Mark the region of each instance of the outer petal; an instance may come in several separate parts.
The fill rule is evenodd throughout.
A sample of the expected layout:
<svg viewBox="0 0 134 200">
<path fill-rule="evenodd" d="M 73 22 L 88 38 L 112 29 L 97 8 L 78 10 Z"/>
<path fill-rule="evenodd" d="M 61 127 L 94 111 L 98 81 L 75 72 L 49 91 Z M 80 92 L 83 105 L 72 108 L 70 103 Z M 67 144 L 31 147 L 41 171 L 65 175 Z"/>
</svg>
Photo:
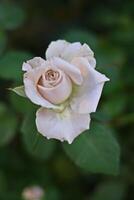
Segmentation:
<svg viewBox="0 0 134 200">
<path fill-rule="evenodd" d="M 73 42 L 75 43 L 70 43 L 64 50 L 61 56 L 62 58 L 68 61 L 71 61 L 74 57 L 79 56 L 80 51 L 81 47 L 81 43 L 77 42 Z"/>
<path fill-rule="evenodd" d="M 56 57 L 55 57 L 51 59 L 50 62 L 51 66 L 56 67 L 63 71 L 64 71 L 64 73 L 70 77 L 74 83 L 79 84 L 77 85 L 81 85 L 82 81 L 83 81 L 81 73 L 79 69 L 73 65 L 60 58 Z"/>
<path fill-rule="evenodd" d="M 22 70 L 24 71 L 28 71 L 32 69 L 31 65 L 27 64 L 29 63 L 24 62 L 22 66 Z"/>
<path fill-rule="evenodd" d="M 26 95 L 32 102 L 36 104 L 44 107 L 58 109 L 59 107 L 54 105 L 42 97 L 38 91 L 37 87 L 37 83 L 39 78 L 44 70 L 44 68 L 36 68 L 38 69 L 31 70 L 24 74 L 24 86 Z"/>
<path fill-rule="evenodd" d="M 83 57 L 94 56 L 94 54 L 90 47 L 89 47 L 86 43 L 82 45 L 80 51 L 80 55 L 79 56 Z"/>
<path fill-rule="evenodd" d="M 61 113 L 58 113 L 51 110 L 49 109 L 41 108 L 37 111 L 36 116 L 36 122 L 37 128 L 40 133 L 48 138 L 54 138 L 62 141 L 66 140 L 70 144 L 71 144 L 75 137 L 76 137 L 84 131 L 84 130 L 89 129 L 90 118 L 89 114 L 80 114 L 72 112 L 72 110 L 68 108 Z"/>
<path fill-rule="evenodd" d="M 87 58 L 90 64 L 94 69 L 96 65 L 96 60 L 95 60 L 93 51 L 90 48 L 87 44 L 85 44 L 81 45 L 79 42 L 75 42 L 75 43 L 70 44 L 66 47 L 61 56 L 64 59 L 70 62 L 76 57 L 82 57 Z"/>
<path fill-rule="evenodd" d="M 87 58 L 91 67 L 95 68 L 96 64 L 96 61 L 94 57 L 94 53 L 93 52 L 87 44 L 86 44 L 82 45 L 82 46 L 80 50 L 79 57 L 82 57 Z"/>
<path fill-rule="evenodd" d="M 66 47 L 67 47 L 69 43 L 64 40 L 56 40 L 58 41 L 51 42 L 49 46 L 48 47 L 47 51 L 46 52 L 46 59 L 49 59 L 53 57 L 61 57 L 61 55 Z"/>
<path fill-rule="evenodd" d="M 96 63 L 96 61 L 94 57 L 94 54 L 90 47 L 86 44 L 81 45 L 81 43 L 79 42 L 70 43 L 65 41 L 66 40 L 58 40 L 54 42 L 51 42 L 46 52 L 46 58 L 49 59 L 53 58 L 54 57 L 59 57 L 69 62 L 72 61 L 73 58 L 78 57 L 83 57 L 87 58 L 89 62 L 92 67 L 95 67 Z"/>
<path fill-rule="evenodd" d="M 95 112 L 101 95 L 104 83 L 104 82 L 109 80 L 106 76 L 98 72 L 90 66 L 89 61 L 88 63 L 87 59 L 81 58 L 76 58 L 71 62 L 75 65 L 80 69 L 83 76 L 83 83 L 77 90 L 74 94 L 70 103 L 71 104 L 71 108 L 76 112 L 83 113 L 88 113 Z"/>
<path fill-rule="evenodd" d="M 40 66 L 45 65 L 46 61 L 40 57 L 34 57 L 34 58 L 27 61 L 26 63 L 24 62 L 22 66 L 22 70 L 24 71 L 28 71 L 35 68 L 42 67 Z"/>
</svg>

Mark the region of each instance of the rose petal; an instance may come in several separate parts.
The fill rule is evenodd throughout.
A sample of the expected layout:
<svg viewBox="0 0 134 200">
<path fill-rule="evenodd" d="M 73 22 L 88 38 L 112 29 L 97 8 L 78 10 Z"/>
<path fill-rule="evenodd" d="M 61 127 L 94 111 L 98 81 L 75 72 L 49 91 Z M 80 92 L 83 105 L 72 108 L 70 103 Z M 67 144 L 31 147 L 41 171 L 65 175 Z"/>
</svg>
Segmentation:
<svg viewBox="0 0 134 200">
<path fill-rule="evenodd" d="M 89 57 L 86 57 L 88 60 L 91 67 L 95 68 L 96 66 L 96 59 L 93 57 L 87 56 Z"/>
<path fill-rule="evenodd" d="M 59 84 L 55 86 L 50 88 L 51 87 L 43 87 L 39 85 L 38 84 L 38 89 L 41 95 L 50 102 L 54 104 L 59 104 L 64 102 L 70 95 L 72 91 L 72 83 L 69 77 L 67 76 L 63 73 L 62 74 L 62 79 L 60 83 L 57 83 Z"/>
<path fill-rule="evenodd" d="M 43 65 L 45 65 L 46 61 L 40 57 L 34 57 L 34 58 L 27 61 L 26 64 L 24 61 L 22 68 L 23 71 L 28 71 L 35 68 L 40 67 Z"/>
<path fill-rule="evenodd" d="M 64 40 L 56 40 L 58 41 L 51 42 L 50 45 L 49 45 L 47 50 L 46 51 L 46 59 L 49 59 L 53 57 L 61 57 L 61 55 L 66 47 L 67 47 L 69 43 Z"/>
<path fill-rule="evenodd" d="M 86 44 L 83 44 L 85 45 L 81 45 L 83 46 L 81 47 L 79 57 L 82 57 L 87 58 L 91 67 L 95 68 L 96 64 L 96 61 L 94 57 L 94 54 L 90 47 Z"/>
<path fill-rule="evenodd" d="M 44 68 L 37 68 L 33 70 L 31 70 L 29 71 L 24 74 L 24 85 L 26 96 L 34 103 L 41 106 L 48 108 L 58 109 L 58 106 L 56 106 L 51 103 L 42 97 L 38 91 L 37 87 L 37 83 L 40 77 L 44 70 Z"/>
<path fill-rule="evenodd" d="M 28 71 L 32 69 L 32 68 L 28 63 L 24 62 L 22 66 L 22 70 L 24 71 Z"/>
<path fill-rule="evenodd" d="M 96 65 L 96 60 L 95 60 L 93 51 L 90 48 L 87 44 L 80 45 L 82 44 L 78 42 L 74 42 L 74 43 L 71 44 L 71 43 L 66 47 L 61 55 L 61 57 L 69 62 L 70 62 L 76 57 L 82 57 L 87 58 L 90 64 L 94 69 Z"/>
<path fill-rule="evenodd" d="M 54 42 L 51 42 L 46 52 L 46 58 L 49 59 L 53 58 L 54 57 L 59 57 L 69 62 L 72 61 L 73 58 L 78 57 L 83 57 L 87 58 L 90 64 L 93 68 L 96 66 L 96 61 L 94 57 L 94 54 L 90 47 L 86 44 L 81 45 L 81 43 L 79 42 L 70 43 L 65 41 L 66 40 L 58 40 Z"/>
<path fill-rule="evenodd" d="M 43 63 L 44 64 L 46 61 L 40 57 L 35 57 L 32 59 L 27 61 L 27 63 L 31 65 L 33 69 L 34 68 L 41 67 Z"/>
<path fill-rule="evenodd" d="M 81 85 L 83 79 L 82 78 L 80 70 L 78 68 L 62 59 L 57 57 L 55 57 L 50 60 L 51 66 L 55 66 L 61 70 L 65 72 L 64 73 L 68 75 L 74 82 L 75 83 L 79 85 Z"/>
<path fill-rule="evenodd" d="M 81 46 L 80 53 L 80 55 L 78 56 L 85 57 L 92 56 L 93 58 L 94 54 L 90 47 L 85 43 Z"/>
<path fill-rule="evenodd" d="M 62 113 L 58 113 L 51 110 L 49 109 L 41 108 L 37 111 L 36 116 L 36 123 L 38 131 L 44 136 L 45 136 L 49 139 L 50 138 L 54 138 L 62 141 L 66 140 L 70 145 L 74 139 L 75 138 L 84 131 L 84 130 L 89 129 L 90 118 L 89 114 L 81 114 L 75 113 L 70 109 L 69 108 L 64 110 Z"/>
<path fill-rule="evenodd" d="M 78 42 L 74 42 L 76 43 L 69 44 L 64 50 L 61 56 L 61 57 L 69 62 L 70 62 L 76 57 L 82 57 L 87 58 L 89 62 L 90 62 L 92 67 L 95 67 L 96 63 L 96 61 L 94 57 L 94 53 L 93 52 L 87 44 L 84 44 L 82 45 Z"/>
<path fill-rule="evenodd" d="M 84 113 L 88 113 L 95 112 L 100 98 L 104 83 L 104 82 L 109 80 L 106 76 L 98 72 L 90 66 L 90 65 L 87 59 L 83 58 L 76 58 L 71 62 L 80 69 L 83 76 L 83 82 L 82 84 L 77 90 L 74 94 L 71 101 L 71 107 L 75 112 Z"/>
<path fill-rule="evenodd" d="M 70 43 L 64 50 L 62 53 L 61 57 L 66 60 L 69 61 L 70 61 L 75 57 L 79 55 L 81 47 L 81 44 L 78 42 L 73 42 L 75 43 Z"/>
</svg>

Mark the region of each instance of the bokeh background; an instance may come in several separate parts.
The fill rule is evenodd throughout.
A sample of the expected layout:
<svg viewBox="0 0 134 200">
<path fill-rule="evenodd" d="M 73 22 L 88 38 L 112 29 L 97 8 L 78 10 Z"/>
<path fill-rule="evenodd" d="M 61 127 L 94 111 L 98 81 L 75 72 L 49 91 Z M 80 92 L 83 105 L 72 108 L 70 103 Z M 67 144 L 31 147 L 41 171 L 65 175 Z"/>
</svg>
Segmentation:
<svg viewBox="0 0 134 200">
<path fill-rule="evenodd" d="M 133 91 L 134 77 L 133 47 L 134 41 L 134 20 L 133 16 L 134 2 L 126 0 L 47 0 L 0 0 L 0 200 L 21 200 L 23 189 L 33 185 L 39 185 L 45 192 L 43 200 L 111 200 L 134 200 L 134 194 L 134 114 L 134 95 Z M 7 88 L 20 85 L 22 84 L 22 74 L 21 70 L 22 62 L 35 56 L 40 56 L 45 57 L 45 51 L 50 41 L 60 39 L 58 38 L 67 40 L 71 42 L 75 41 L 86 42 L 94 50 L 97 61 L 97 69 L 101 72 L 106 74 L 112 80 L 106 84 L 98 109 L 96 113 L 92 115 L 92 119 L 109 125 L 116 137 L 121 147 L 120 173 L 116 176 L 99 173 L 95 174 L 82 169 L 74 164 L 64 151 L 60 142 L 53 140 L 46 141 L 43 137 L 35 138 L 34 132 L 36 131 L 34 123 L 33 105 L 27 100 L 12 93 Z"/>
</svg>

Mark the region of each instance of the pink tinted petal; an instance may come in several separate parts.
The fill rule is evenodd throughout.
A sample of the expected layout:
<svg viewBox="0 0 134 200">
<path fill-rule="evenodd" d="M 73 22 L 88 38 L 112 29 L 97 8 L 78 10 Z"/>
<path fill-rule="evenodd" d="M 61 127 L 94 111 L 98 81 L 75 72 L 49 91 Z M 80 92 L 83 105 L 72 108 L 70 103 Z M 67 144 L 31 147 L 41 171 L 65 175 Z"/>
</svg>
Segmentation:
<svg viewBox="0 0 134 200">
<path fill-rule="evenodd" d="M 58 107 L 54 105 L 42 97 L 39 92 L 37 88 L 37 83 L 40 77 L 44 70 L 43 68 L 36 68 L 38 69 L 31 70 L 24 74 L 24 85 L 26 96 L 34 103 L 41 106 L 49 108 L 54 108 L 54 109 Z"/>
<path fill-rule="evenodd" d="M 62 113 L 54 112 L 53 110 L 42 108 L 41 108 L 37 111 L 36 116 L 36 125 L 39 132 L 44 136 L 48 138 L 48 139 L 53 138 L 57 139 L 61 141 L 68 141 L 69 144 L 71 144 L 74 139 L 85 130 L 88 129 L 89 129 L 90 119 L 90 118 L 89 114 L 81 114 L 75 113 L 70 109 L 69 108 L 64 110 Z"/>
<path fill-rule="evenodd" d="M 34 57 L 34 58 L 27 61 L 26 63 L 24 62 L 22 66 L 22 70 L 24 71 L 28 71 L 35 68 L 42 67 L 44 65 L 45 66 L 46 65 L 46 61 L 40 57 Z"/>
<path fill-rule="evenodd" d="M 54 57 L 54 58 L 50 60 L 51 65 L 54 66 L 55 66 L 61 70 L 72 79 L 73 82 L 79 85 L 81 85 L 82 81 L 82 78 L 80 70 L 78 68 L 62 59 L 57 57 Z"/>
<path fill-rule="evenodd" d="M 86 44 L 81 45 L 81 43 L 79 42 L 70 43 L 65 41 L 66 40 L 56 40 L 58 41 L 51 42 L 46 52 L 46 58 L 49 59 L 53 58 L 54 57 L 58 57 L 63 59 L 69 62 L 72 61 L 73 58 L 78 57 L 84 57 L 88 59 L 92 67 L 95 67 L 96 63 L 94 56 L 94 54 L 90 47 Z"/>
<path fill-rule="evenodd" d="M 93 58 L 94 54 L 93 51 L 91 49 L 87 44 L 83 44 L 80 49 L 80 54 L 78 55 L 82 57 L 86 57 L 90 56 L 91 57 L 92 56 Z"/>
<path fill-rule="evenodd" d="M 78 42 L 73 42 L 75 43 L 70 43 L 64 50 L 61 56 L 62 58 L 68 61 L 70 61 L 75 57 L 78 55 L 79 55 L 80 50 L 81 46 L 82 45 Z"/>
<path fill-rule="evenodd" d="M 87 44 L 83 44 L 81 48 L 79 53 L 79 57 L 83 57 L 87 59 L 88 59 L 89 63 L 91 67 L 95 68 L 96 64 L 96 60 L 95 60 L 93 51 L 91 49 Z"/>
<path fill-rule="evenodd" d="M 32 68 L 29 64 L 24 62 L 22 66 L 22 70 L 25 71 L 31 70 Z"/>
<path fill-rule="evenodd" d="M 71 105 L 72 110 L 73 110 L 79 113 L 91 113 L 96 111 L 101 95 L 104 84 L 104 82 L 102 83 L 100 83 L 96 85 L 93 89 L 89 89 L 89 92 L 84 94 L 82 94 L 81 88 L 77 95 L 72 98 Z"/>
<path fill-rule="evenodd" d="M 59 104 L 64 102 L 70 95 L 72 91 L 72 84 L 70 78 L 63 73 L 62 74 L 62 79 L 60 83 L 56 86 L 49 88 L 51 87 L 43 87 L 39 85 L 38 84 L 38 89 L 41 95 L 50 102 L 54 104 Z"/>
<path fill-rule="evenodd" d="M 28 64 L 31 65 L 32 69 L 33 68 L 41 67 L 46 61 L 40 57 L 35 57 L 32 59 L 27 61 Z"/>
<path fill-rule="evenodd" d="M 96 61 L 94 57 L 94 54 L 90 47 L 86 44 L 81 45 L 79 42 L 74 42 L 76 43 L 69 44 L 64 50 L 61 56 L 61 58 L 62 58 L 68 61 L 68 62 L 72 61 L 75 57 L 82 57 L 87 58 L 90 64 L 94 69 L 96 65 Z"/>
<path fill-rule="evenodd" d="M 71 62 L 80 69 L 83 76 L 83 82 L 82 84 L 77 90 L 74 94 L 71 101 L 71 107 L 75 112 L 84 113 L 88 113 L 95 112 L 101 95 L 104 83 L 104 82 L 109 80 L 106 76 L 98 72 L 90 66 L 89 62 L 84 58 L 76 58 Z"/>
<path fill-rule="evenodd" d="M 91 67 L 95 68 L 96 66 L 96 59 L 93 57 L 87 56 L 89 57 L 85 57 L 87 58 L 89 63 Z"/>
<path fill-rule="evenodd" d="M 55 57 L 61 57 L 61 55 L 66 47 L 67 47 L 69 43 L 64 40 L 56 40 L 58 41 L 51 42 L 49 46 L 48 47 L 47 51 L 46 52 L 46 59 L 49 59 Z"/>
</svg>

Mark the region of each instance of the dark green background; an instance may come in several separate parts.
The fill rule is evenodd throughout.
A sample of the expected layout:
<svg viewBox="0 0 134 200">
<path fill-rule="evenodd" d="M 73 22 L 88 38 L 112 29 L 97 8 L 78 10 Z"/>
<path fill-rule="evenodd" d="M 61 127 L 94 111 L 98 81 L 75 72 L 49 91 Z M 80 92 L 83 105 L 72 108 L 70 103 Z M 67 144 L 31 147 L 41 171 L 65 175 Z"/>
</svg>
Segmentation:
<svg viewBox="0 0 134 200">
<path fill-rule="evenodd" d="M 134 2 L 130 0 L 51 0 L 47 1 L 43 0 L 4 0 L 0 2 L 0 200 L 20 200 L 23 189 L 32 185 L 40 185 L 45 191 L 45 196 L 43 200 L 134 200 L 134 130 L 133 126 L 134 120 L 134 96 L 133 92 L 134 76 L 133 48 L 134 40 L 134 20 L 133 16 Z M 121 152 L 120 173 L 116 176 L 90 173 L 74 164 L 65 153 L 60 142 L 53 140 L 46 140 L 39 135 L 36 139 L 34 135 L 35 129 L 34 119 L 27 117 L 33 112 L 34 107 L 28 100 L 21 98 L 7 90 L 7 88 L 17 86 L 22 84 L 22 75 L 21 68 L 22 62 L 35 56 L 40 56 L 45 57 L 45 52 L 47 47 L 50 42 L 57 39 L 65 39 L 72 42 L 75 41 L 86 42 L 94 50 L 97 61 L 97 69 L 101 72 L 105 73 L 111 80 L 104 88 L 103 94 L 96 113 L 92 115 L 92 121 L 96 121 L 108 125 L 117 139 L 121 147 Z"/>
</svg>

